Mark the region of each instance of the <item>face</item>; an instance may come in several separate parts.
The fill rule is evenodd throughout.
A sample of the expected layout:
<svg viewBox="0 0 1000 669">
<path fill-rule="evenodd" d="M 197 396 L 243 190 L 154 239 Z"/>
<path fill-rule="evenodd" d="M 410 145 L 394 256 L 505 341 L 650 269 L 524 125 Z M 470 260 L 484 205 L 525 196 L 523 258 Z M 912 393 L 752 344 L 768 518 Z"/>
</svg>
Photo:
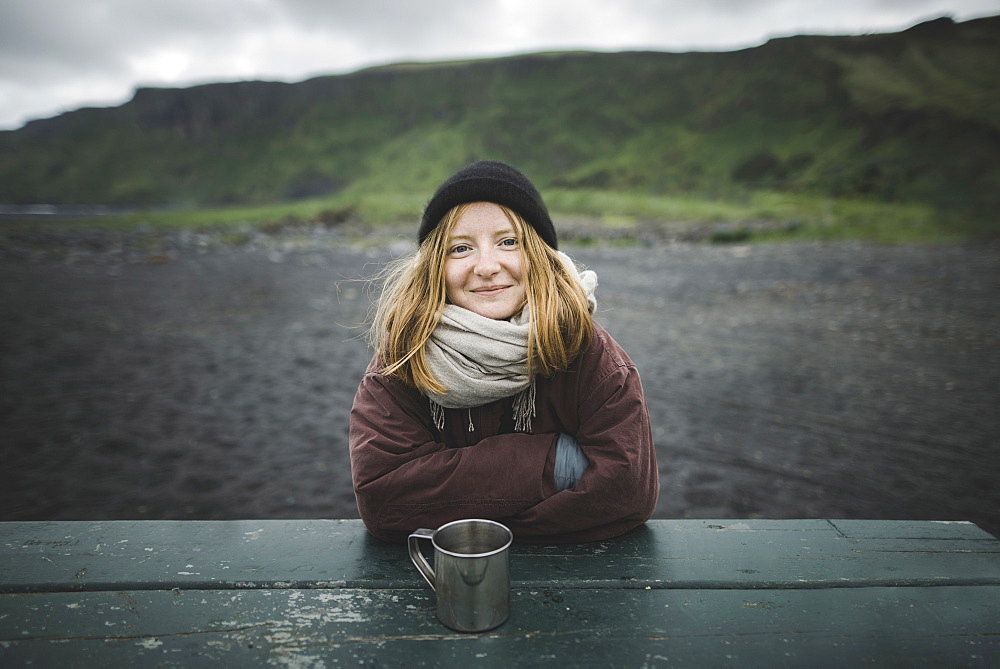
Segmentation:
<svg viewBox="0 0 1000 669">
<path fill-rule="evenodd" d="M 525 288 L 523 280 L 521 248 L 515 229 L 501 208 L 494 203 L 478 202 L 468 207 L 456 222 L 448 237 L 445 270 L 446 291 L 449 302 L 485 317 L 496 319 L 507 319 L 517 313 L 525 303 Z"/>
</svg>

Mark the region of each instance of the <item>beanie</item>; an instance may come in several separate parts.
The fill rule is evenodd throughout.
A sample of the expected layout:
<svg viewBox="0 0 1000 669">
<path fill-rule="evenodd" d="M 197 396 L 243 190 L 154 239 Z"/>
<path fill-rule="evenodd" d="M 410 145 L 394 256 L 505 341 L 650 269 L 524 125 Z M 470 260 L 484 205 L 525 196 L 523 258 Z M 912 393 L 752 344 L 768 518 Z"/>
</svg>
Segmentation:
<svg viewBox="0 0 1000 669">
<path fill-rule="evenodd" d="M 437 190 L 425 208 L 419 230 L 418 239 L 421 244 L 449 210 L 460 204 L 484 201 L 502 205 L 514 211 L 526 221 L 550 247 L 557 250 L 557 234 L 540 194 L 530 181 L 517 169 L 503 162 L 483 160 L 473 163 L 461 169 L 446 180 Z"/>
</svg>

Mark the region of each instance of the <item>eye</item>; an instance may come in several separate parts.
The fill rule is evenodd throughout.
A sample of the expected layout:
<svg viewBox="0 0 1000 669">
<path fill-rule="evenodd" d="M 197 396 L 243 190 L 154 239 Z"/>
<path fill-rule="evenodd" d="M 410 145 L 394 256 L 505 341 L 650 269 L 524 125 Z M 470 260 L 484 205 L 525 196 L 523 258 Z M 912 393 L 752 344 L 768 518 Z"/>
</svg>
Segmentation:
<svg viewBox="0 0 1000 669">
<path fill-rule="evenodd" d="M 451 254 L 462 254 L 467 252 L 472 249 L 468 246 L 463 244 L 459 244 L 451 248 Z"/>
<path fill-rule="evenodd" d="M 512 247 L 510 248 L 516 247 L 518 242 L 516 238 L 506 238 L 500 242 L 500 245 L 506 247 Z"/>
</svg>

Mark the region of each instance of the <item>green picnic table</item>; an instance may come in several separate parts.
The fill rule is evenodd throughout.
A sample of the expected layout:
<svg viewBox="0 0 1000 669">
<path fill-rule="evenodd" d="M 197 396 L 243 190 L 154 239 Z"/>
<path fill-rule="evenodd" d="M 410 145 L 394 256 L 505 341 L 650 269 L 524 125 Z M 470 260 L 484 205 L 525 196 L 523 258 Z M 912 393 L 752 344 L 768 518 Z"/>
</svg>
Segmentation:
<svg viewBox="0 0 1000 669">
<path fill-rule="evenodd" d="M 592 544 L 511 547 L 511 618 L 500 628 L 479 634 L 454 633 L 436 621 L 433 595 L 401 546 L 379 543 L 358 520 L 0 522 L 0 666 L 292 666 L 296 667 L 363 666 L 855 666 L 865 663 L 893 666 L 1000 666 L 1000 541 L 971 523 L 843 520 L 656 520 L 620 538 Z"/>
</svg>

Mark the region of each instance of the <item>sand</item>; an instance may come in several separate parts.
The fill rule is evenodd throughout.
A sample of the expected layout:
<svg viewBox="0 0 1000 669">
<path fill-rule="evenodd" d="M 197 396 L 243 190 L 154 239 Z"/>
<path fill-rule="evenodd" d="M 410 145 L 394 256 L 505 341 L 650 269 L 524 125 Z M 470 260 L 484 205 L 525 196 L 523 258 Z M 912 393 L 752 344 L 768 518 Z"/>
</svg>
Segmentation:
<svg viewBox="0 0 1000 669">
<path fill-rule="evenodd" d="M 356 518 L 346 443 L 349 406 L 371 352 L 363 339 L 370 278 L 384 261 L 407 246 L 401 242 L 366 247 L 319 228 L 306 234 L 251 235 L 248 243 L 230 247 L 209 236 L 136 234 L 126 238 L 97 233 L 0 236 L 0 438 L 5 476 L 0 492 L 1 520 Z M 1000 535 L 1000 505 L 997 391 L 1000 386 L 1000 246 L 886 246 L 848 243 L 733 246 L 659 243 L 641 246 L 563 246 L 600 276 L 598 319 L 627 350 L 641 372 L 654 429 L 662 487 L 656 518 L 854 518 L 968 520 Z"/>
</svg>

